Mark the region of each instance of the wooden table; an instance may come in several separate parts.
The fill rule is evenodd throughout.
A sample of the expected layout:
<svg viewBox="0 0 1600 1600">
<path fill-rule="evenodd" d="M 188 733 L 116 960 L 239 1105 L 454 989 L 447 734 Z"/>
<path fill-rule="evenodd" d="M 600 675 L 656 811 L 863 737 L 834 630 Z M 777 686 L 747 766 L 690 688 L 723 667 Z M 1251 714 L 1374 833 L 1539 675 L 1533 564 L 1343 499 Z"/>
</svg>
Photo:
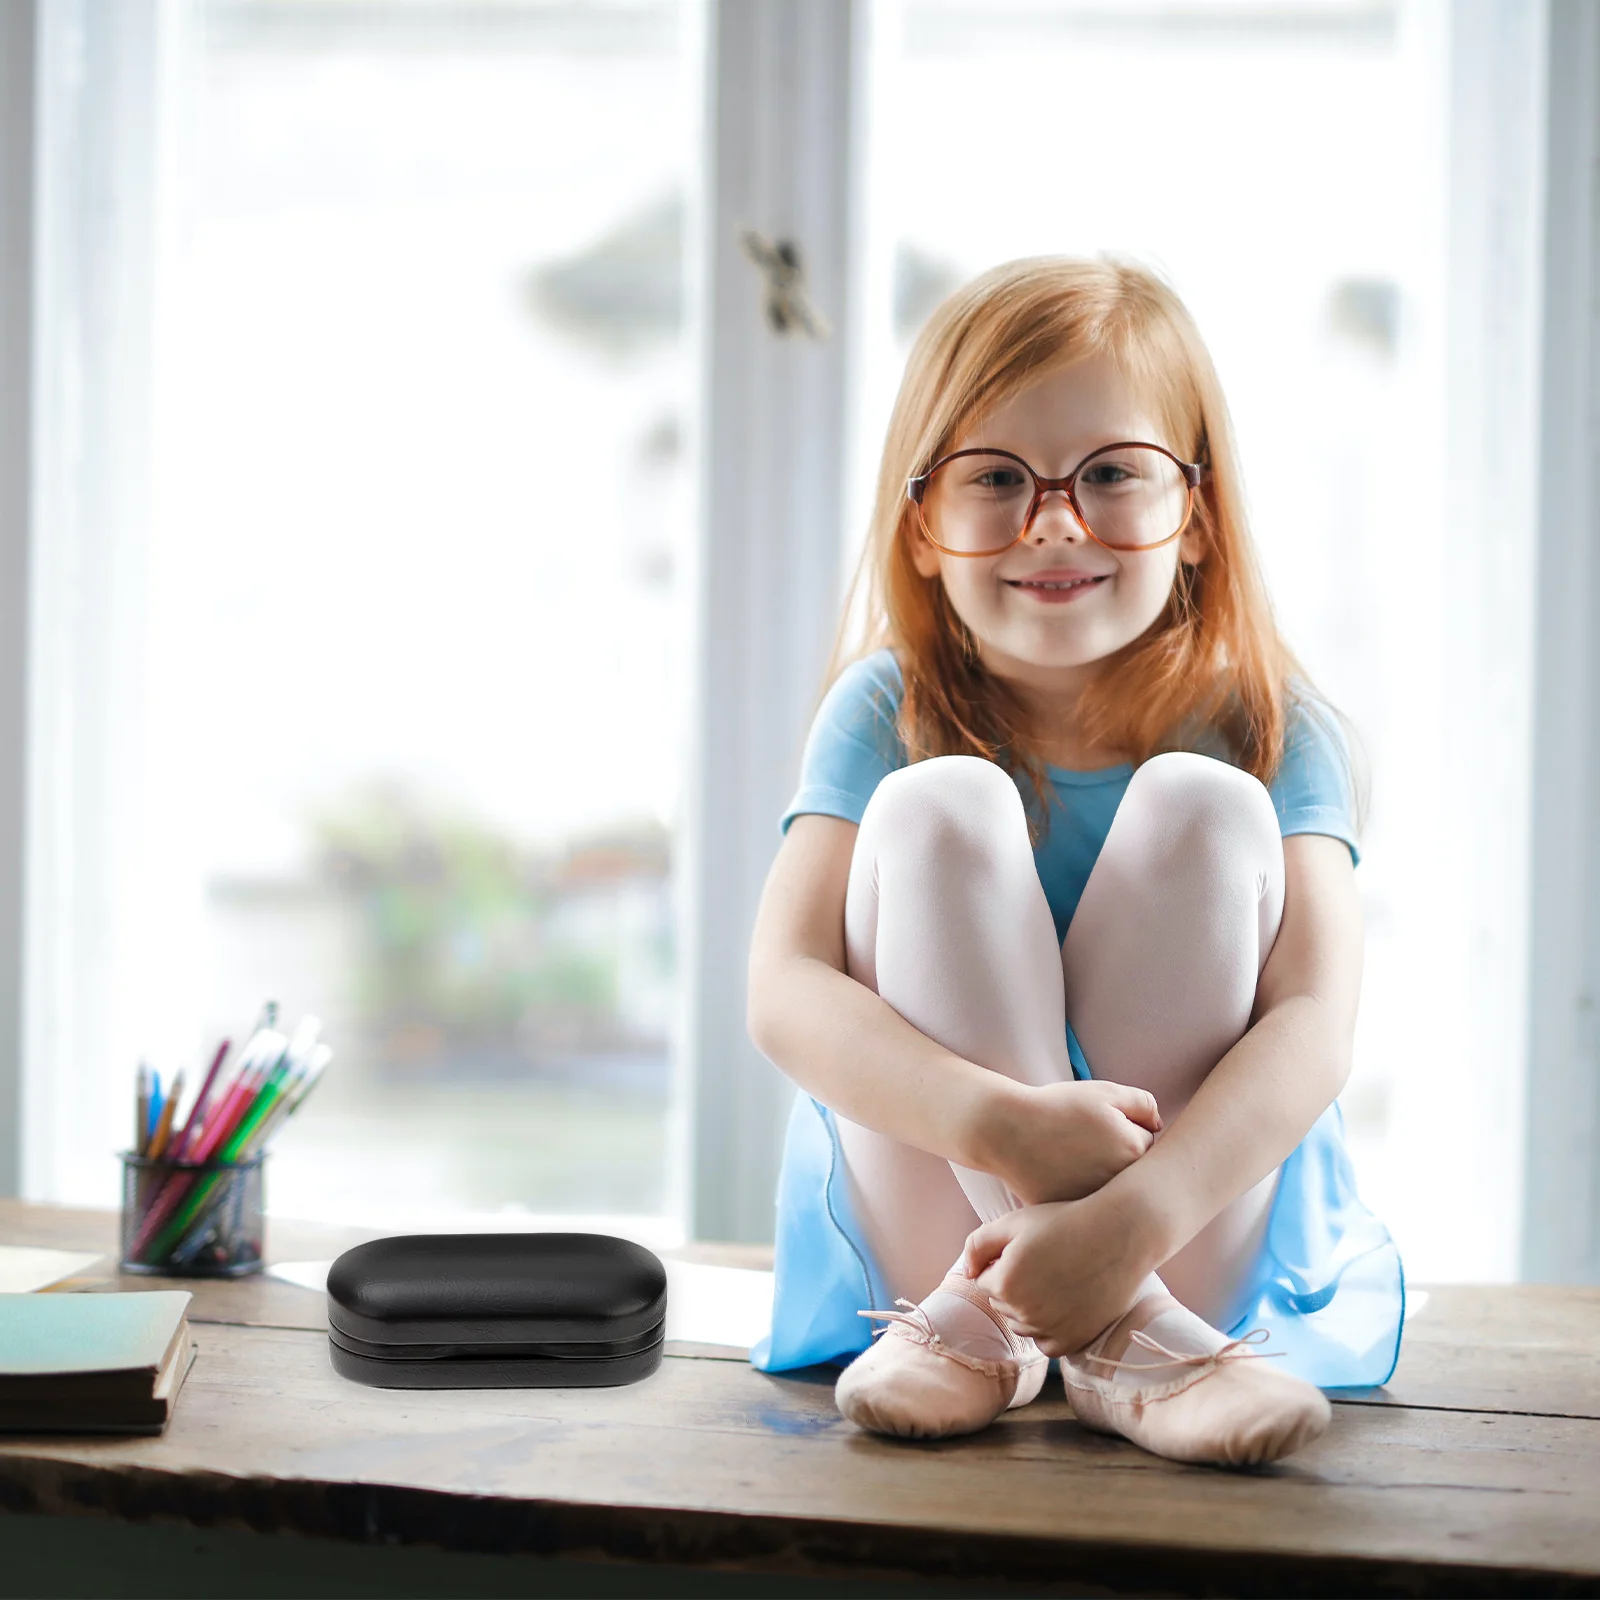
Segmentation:
<svg viewBox="0 0 1600 1600">
<path fill-rule="evenodd" d="M 842 1421 L 831 1402 L 831 1372 L 769 1378 L 715 1347 L 677 1347 L 646 1383 L 608 1390 L 377 1391 L 340 1379 L 328 1366 L 321 1295 L 266 1278 L 222 1283 L 187 1281 L 200 1353 L 167 1433 L 158 1439 L 11 1438 L 0 1448 L 0 1555 L 6 1529 L 54 1529 L 165 1524 L 193 1540 L 234 1538 L 245 1548 L 321 1552 L 316 1593 L 1209 1593 L 1600 1594 L 1600 1289 L 1433 1288 L 1390 1387 L 1340 1398 L 1329 1434 L 1299 1457 L 1249 1474 L 1177 1466 L 1078 1427 L 1053 1377 L 1043 1398 L 974 1437 L 914 1445 L 875 1438 Z M 112 1249 L 111 1216 L 0 1202 L 0 1242 Z M 326 1258 L 364 1235 L 271 1223 L 269 1259 Z M 272 1593 L 268 1559 L 224 1556 L 241 1586 L 209 1593 Z M 355 1574 L 395 1559 L 394 1581 L 336 1588 L 335 1555 Z M 750 1265 L 751 1252 L 729 1246 L 700 1256 Z"/>
</svg>

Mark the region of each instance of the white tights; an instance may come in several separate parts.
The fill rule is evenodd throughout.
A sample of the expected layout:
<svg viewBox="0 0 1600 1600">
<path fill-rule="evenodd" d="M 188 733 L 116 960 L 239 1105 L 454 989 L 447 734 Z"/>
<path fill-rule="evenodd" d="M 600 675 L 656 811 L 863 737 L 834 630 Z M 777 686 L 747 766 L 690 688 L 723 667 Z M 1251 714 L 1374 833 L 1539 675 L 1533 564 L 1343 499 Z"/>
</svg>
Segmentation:
<svg viewBox="0 0 1600 1600">
<path fill-rule="evenodd" d="M 1284 894 L 1283 847 L 1271 798 L 1258 779 L 1217 759 L 1167 752 L 1136 768 L 1060 948 L 1032 855 L 1021 798 L 1013 779 L 994 763 L 965 755 L 930 759 L 888 774 L 869 800 L 854 849 L 846 903 L 847 969 L 922 1032 L 968 1060 L 1032 1085 L 1071 1078 L 1063 1020 L 1069 1018 L 1096 1077 L 1144 1088 L 1155 1095 L 1164 1124 L 1171 1126 L 1207 1073 L 1246 1031 L 1259 977 L 1281 923 Z M 836 1120 L 858 1217 L 892 1294 L 919 1302 L 939 1284 L 973 1228 L 1019 1204 L 999 1178 L 954 1165 L 838 1116 Z M 1167 1290 L 1206 1321 L 1225 1330 L 1247 1309 L 1236 1302 L 1264 1234 L 1277 1172 L 1232 1203 L 1159 1271 Z"/>
</svg>

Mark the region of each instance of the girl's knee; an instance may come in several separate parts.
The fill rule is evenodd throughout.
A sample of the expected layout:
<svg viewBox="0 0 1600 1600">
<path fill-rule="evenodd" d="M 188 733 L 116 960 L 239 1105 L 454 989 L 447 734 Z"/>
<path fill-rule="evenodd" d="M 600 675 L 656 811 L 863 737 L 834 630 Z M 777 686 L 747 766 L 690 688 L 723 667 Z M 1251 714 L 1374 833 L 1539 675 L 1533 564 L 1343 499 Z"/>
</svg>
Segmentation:
<svg viewBox="0 0 1600 1600">
<path fill-rule="evenodd" d="M 885 776 L 872 794 L 861 823 L 863 834 L 870 828 L 903 847 L 914 845 L 962 855 L 991 852 L 1013 827 L 1020 826 L 1026 835 L 1026 820 L 1019 791 L 1010 775 L 996 763 L 977 757 L 956 755 L 931 758 L 899 769 Z"/>
<path fill-rule="evenodd" d="M 1198 848 L 1233 848 L 1282 849 L 1276 808 L 1268 790 L 1254 775 L 1221 760 L 1191 752 L 1165 752 L 1149 759 L 1135 771 L 1123 802 L 1154 813 L 1160 822 L 1154 834 L 1176 852 L 1189 857 Z"/>
</svg>

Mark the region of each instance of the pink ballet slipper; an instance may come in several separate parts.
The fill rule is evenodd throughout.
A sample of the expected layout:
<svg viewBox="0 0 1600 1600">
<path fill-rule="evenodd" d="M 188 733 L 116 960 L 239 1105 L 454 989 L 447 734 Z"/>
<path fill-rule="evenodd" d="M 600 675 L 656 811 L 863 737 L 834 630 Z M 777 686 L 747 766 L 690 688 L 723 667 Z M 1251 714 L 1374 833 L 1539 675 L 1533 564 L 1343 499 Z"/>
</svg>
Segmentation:
<svg viewBox="0 0 1600 1600">
<path fill-rule="evenodd" d="M 1130 1343 L 1166 1359 L 1150 1364 L 1112 1360 L 1099 1353 L 1119 1323 L 1074 1356 L 1061 1358 L 1063 1380 L 1077 1420 L 1090 1428 L 1123 1436 L 1150 1452 L 1176 1461 L 1231 1466 L 1257 1465 L 1279 1459 L 1319 1438 L 1331 1421 L 1331 1407 L 1319 1388 L 1258 1363 L 1281 1353 L 1248 1349 L 1271 1336 L 1260 1328 L 1204 1354 L 1173 1351 L 1142 1330 L 1132 1332 Z M 1164 1381 L 1139 1382 L 1103 1376 L 1094 1367 L 1108 1371 L 1170 1373 Z"/>
<path fill-rule="evenodd" d="M 935 1292 L 956 1296 L 981 1310 L 999 1330 L 1007 1356 L 987 1358 L 964 1351 L 941 1334 L 927 1308 L 899 1298 L 903 1311 L 866 1310 L 859 1315 L 886 1320 L 887 1327 L 875 1330 L 874 1343 L 845 1369 L 835 1386 L 836 1405 L 846 1418 L 871 1431 L 900 1437 L 931 1438 L 979 1431 L 1006 1410 L 1032 1401 L 1040 1392 L 1049 1362 L 1031 1341 L 1015 1334 L 972 1280 L 951 1272 Z"/>
</svg>

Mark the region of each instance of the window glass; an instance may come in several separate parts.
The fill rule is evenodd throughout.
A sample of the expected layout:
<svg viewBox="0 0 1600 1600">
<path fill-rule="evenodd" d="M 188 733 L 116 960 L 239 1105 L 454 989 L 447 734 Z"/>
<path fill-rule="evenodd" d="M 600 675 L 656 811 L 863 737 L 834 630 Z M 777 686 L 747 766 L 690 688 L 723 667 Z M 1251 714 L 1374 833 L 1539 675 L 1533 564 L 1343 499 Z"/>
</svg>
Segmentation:
<svg viewBox="0 0 1600 1600">
<path fill-rule="evenodd" d="M 1355 723 L 1373 774 L 1359 883 L 1366 911 L 1367 957 L 1355 1070 L 1342 1102 L 1364 1192 L 1389 1217 L 1416 1271 L 1435 1261 L 1463 1270 L 1449 1217 L 1435 1216 L 1412 1142 L 1420 1131 L 1395 1120 L 1396 1088 L 1414 1051 L 1429 1048 L 1419 1017 L 1449 1013 L 1462 976 L 1442 968 L 1437 919 L 1448 898 L 1426 870 L 1440 770 L 1418 763 L 1418 730 L 1437 714 L 1428 630 L 1415 603 L 1442 571 L 1441 401 L 1426 322 L 1444 246 L 1436 104 L 1418 6 L 1380 0 L 1284 0 L 1270 7 L 1215 1 L 881 0 L 875 10 L 867 270 L 869 304 L 863 439 L 876 449 L 912 337 L 943 294 L 989 266 L 1026 254 L 1111 252 L 1132 255 L 1168 278 L 1192 310 L 1217 363 L 1241 447 L 1251 523 L 1280 623 L 1315 681 Z M 863 501 L 875 460 L 856 471 Z M 1483 1259 L 1495 1259 L 1501 1243 L 1482 1240 Z"/>
<path fill-rule="evenodd" d="M 265 998 L 323 1017 L 335 1064 L 273 1152 L 268 1198 L 275 1211 L 326 1217 L 523 1209 L 650 1216 L 669 1208 L 670 1035 L 676 980 L 673 904 L 685 723 L 684 568 L 689 554 L 693 367 L 682 319 L 684 205 L 699 158 L 694 17 L 675 1 L 370 5 L 357 0 L 203 0 L 185 12 L 155 357 L 163 407 L 148 584 L 149 741 L 173 801 L 169 883 L 190 886 L 197 1043 L 245 1028 Z"/>
</svg>

